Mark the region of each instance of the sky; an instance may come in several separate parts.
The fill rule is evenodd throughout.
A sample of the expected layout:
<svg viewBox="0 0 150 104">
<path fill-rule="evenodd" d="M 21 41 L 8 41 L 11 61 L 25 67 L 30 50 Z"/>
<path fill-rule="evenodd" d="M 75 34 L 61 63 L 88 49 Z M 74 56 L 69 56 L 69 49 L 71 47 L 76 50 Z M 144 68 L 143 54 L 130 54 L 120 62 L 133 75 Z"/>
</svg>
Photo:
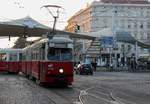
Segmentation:
<svg viewBox="0 0 150 104">
<path fill-rule="evenodd" d="M 60 14 L 56 27 L 58 29 L 64 29 L 67 24 L 67 20 L 75 13 L 82 8 L 87 7 L 85 6 L 89 3 L 90 5 L 90 3 L 95 0 L 0 0 L 0 21 L 7 21 L 22 18 L 28 16 L 29 16 L 38 21 L 48 26 L 52 27 L 53 19 L 52 17 L 45 8 L 40 8 L 44 5 L 58 5 L 64 8 L 64 10 L 62 10 L 61 9 Z M 0 48 L 7 48 L 12 46 L 15 39 L 11 39 L 10 43 L 8 40 L 9 39 L 1 39 L 0 37 Z M 52 10 L 54 14 L 56 12 Z"/>
</svg>

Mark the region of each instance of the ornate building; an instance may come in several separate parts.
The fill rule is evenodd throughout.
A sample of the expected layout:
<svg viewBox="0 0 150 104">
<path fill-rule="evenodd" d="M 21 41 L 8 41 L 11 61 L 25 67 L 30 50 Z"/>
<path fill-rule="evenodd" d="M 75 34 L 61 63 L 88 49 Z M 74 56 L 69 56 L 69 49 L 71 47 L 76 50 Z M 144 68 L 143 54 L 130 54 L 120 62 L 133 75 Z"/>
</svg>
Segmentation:
<svg viewBox="0 0 150 104">
<path fill-rule="evenodd" d="M 93 32 L 97 32 L 108 28 L 114 29 L 112 28 L 115 24 L 115 30 L 117 31 L 121 31 L 130 33 L 135 39 L 141 41 L 145 43 L 150 43 L 150 2 L 149 2 L 146 0 L 103 0 L 99 1 L 94 1 L 92 4 L 87 6 L 86 8 L 82 9 L 79 11 L 68 20 L 68 24 L 65 29 L 70 32 L 77 32 L 76 29 L 78 25 L 80 28 L 79 32 L 83 33 L 87 33 L 89 34 Z M 139 54 L 144 52 L 145 50 L 139 47 L 138 50 L 138 52 Z M 131 51 L 134 53 L 135 52 L 134 49 L 135 49 L 134 45 L 131 45 Z M 119 46 L 122 47 L 124 46 L 124 43 L 119 43 Z M 125 44 L 125 46 L 129 47 L 130 45 L 131 44 Z M 96 52 L 97 49 L 96 48 L 93 52 L 93 53 Z M 121 52 L 121 48 L 119 53 L 120 53 Z M 124 47 L 124 49 L 128 49 L 126 48 Z"/>
<path fill-rule="evenodd" d="M 85 33 L 94 32 L 99 31 L 105 28 L 111 28 L 112 26 L 112 14 L 114 6 L 116 10 L 116 17 L 115 15 L 116 20 L 116 22 L 115 20 L 117 30 L 130 32 L 136 39 L 146 42 L 150 42 L 150 2 L 149 2 L 146 0 L 102 0 L 100 1 L 95 1 L 90 5 L 83 9 L 82 9 L 74 15 L 68 20 L 68 25 L 66 26 L 66 30 L 71 32 L 75 32 L 76 25 L 79 25 L 80 27 L 80 32 Z"/>
</svg>

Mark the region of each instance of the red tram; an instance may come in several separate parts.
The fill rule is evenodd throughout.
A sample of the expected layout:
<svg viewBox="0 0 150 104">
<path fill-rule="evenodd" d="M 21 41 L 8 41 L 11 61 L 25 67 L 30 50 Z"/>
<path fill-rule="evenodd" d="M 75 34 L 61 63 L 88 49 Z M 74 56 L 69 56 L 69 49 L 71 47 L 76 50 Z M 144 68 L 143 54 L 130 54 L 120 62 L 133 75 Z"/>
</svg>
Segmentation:
<svg viewBox="0 0 150 104">
<path fill-rule="evenodd" d="M 0 72 L 5 71 L 5 72 L 14 73 L 18 73 L 21 69 L 21 60 L 20 62 L 21 58 L 20 60 L 22 51 L 21 49 L 0 49 Z"/>
<path fill-rule="evenodd" d="M 55 84 L 59 83 L 67 85 L 71 85 L 73 81 L 73 59 L 72 55 L 73 49 L 73 41 L 67 37 L 57 36 L 56 36 L 51 39 L 46 38 L 39 41 L 23 49 L 22 54 L 22 66 L 21 70 L 25 75 L 36 79 L 37 84 L 42 83 Z"/>
<path fill-rule="evenodd" d="M 66 37 L 58 36 L 56 36 L 52 38 L 51 39 L 45 38 L 23 49 L 0 49 L 0 72 L 5 71 L 13 73 L 18 73 L 19 71 L 23 73 L 27 76 L 31 78 L 34 78 L 38 84 L 42 83 L 55 84 L 60 84 L 71 85 L 73 81 L 73 54 L 72 56 L 73 48 L 73 42 L 70 38 Z"/>
</svg>

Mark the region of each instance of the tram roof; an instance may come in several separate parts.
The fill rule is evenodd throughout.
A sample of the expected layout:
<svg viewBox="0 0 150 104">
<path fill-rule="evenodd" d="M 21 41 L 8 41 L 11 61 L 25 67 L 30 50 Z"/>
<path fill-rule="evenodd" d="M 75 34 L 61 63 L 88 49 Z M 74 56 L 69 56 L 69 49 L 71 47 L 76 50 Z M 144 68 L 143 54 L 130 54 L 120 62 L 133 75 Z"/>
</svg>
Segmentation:
<svg viewBox="0 0 150 104">
<path fill-rule="evenodd" d="M 47 34 L 48 33 L 50 33 L 52 30 L 53 29 L 40 23 L 28 16 L 27 17 L 19 19 L 9 21 L 5 22 L 0 22 L 0 36 L 7 36 L 16 37 L 20 37 L 24 35 L 27 35 L 29 37 L 40 37 Z M 80 34 L 68 32 L 60 30 L 56 30 L 56 34 L 63 35 L 69 35 L 71 39 L 72 38 L 88 39 L 90 40 L 94 38 L 94 37 L 83 34 Z M 49 34 L 50 35 L 54 36 L 53 35 L 53 34 Z"/>
<path fill-rule="evenodd" d="M 22 49 L 14 49 L 10 48 L 2 49 L 0 47 L 0 53 L 8 53 L 6 52 L 10 53 L 9 52 L 13 53 L 14 52 L 22 52 Z"/>
<path fill-rule="evenodd" d="M 51 39 L 45 38 L 38 39 L 40 40 L 22 49 L 24 52 L 27 48 L 28 49 L 32 47 L 36 47 L 35 46 L 46 42 L 50 42 L 61 43 L 73 43 L 73 41 L 67 37 L 63 37 L 55 36 Z"/>
<path fill-rule="evenodd" d="M 61 37 L 58 35 L 59 36 L 55 35 L 52 39 L 48 40 L 51 42 L 60 43 L 73 43 L 73 42 L 70 38 L 66 37 Z"/>
</svg>

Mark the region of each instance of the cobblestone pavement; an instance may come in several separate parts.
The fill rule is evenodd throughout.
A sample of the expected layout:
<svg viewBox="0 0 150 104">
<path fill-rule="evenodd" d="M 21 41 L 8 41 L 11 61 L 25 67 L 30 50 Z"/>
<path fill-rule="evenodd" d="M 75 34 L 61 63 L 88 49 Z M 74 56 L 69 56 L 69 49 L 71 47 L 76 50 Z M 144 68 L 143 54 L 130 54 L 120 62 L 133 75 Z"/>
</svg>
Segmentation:
<svg viewBox="0 0 150 104">
<path fill-rule="evenodd" d="M 150 73 L 142 73 L 112 72 L 95 72 L 93 76 L 89 75 L 75 75 L 74 77 L 74 81 L 73 85 L 68 87 L 69 88 L 59 88 L 49 87 L 47 88 L 36 85 L 34 81 L 31 81 L 27 79 L 22 76 L 4 74 L 0 74 L 0 104 L 83 104 L 135 104 L 150 104 Z"/>
<path fill-rule="evenodd" d="M 32 81 L 30 81 L 27 79 L 21 76 L 11 75 L 4 74 L 0 74 L 0 104 L 58 104 L 70 104 L 69 101 L 63 99 L 50 91 L 47 88 L 41 87 L 37 85 Z"/>
<path fill-rule="evenodd" d="M 86 99 L 86 104 L 150 104 L 150 73 L 137 73 L 119 72 L 96 72 L 94 76 L 76 76 L 75 79 L 79 81 L 77 81 L 75 86 L 82 89 L 89 89 L 87 92 L 87 96 L 85 97 Z M 88 99 L 92 99 L 93 97 L 93 100 L 87 100 Z M 78 79 L 82 79 L 83 80 L 78 80 Z M 91 102 L 92 101 L 94 102 Z"/>
</svg>

